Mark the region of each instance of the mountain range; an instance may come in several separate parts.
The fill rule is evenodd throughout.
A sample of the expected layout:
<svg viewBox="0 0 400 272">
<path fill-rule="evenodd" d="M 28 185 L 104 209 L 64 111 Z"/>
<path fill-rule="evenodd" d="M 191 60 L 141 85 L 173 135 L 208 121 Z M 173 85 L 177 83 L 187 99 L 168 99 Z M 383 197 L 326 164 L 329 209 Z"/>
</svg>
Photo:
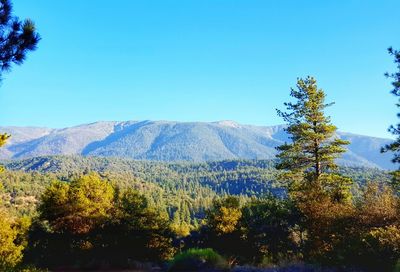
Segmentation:
<svg viewBox="0 0 400 272">
<path fill-rule="evenodd" d="M 108 121 L 104 122 L 98 122 L 60 129 L 33 127 L 0 127 L 0 132 L 5 132 L 13 135 L 7 145 L 0 149 L 0 159 L 22 159 L 39 156 L 58 155 L 72 155 L 117 157 L 141 160 L 168 161 L 189 161 L 194 162 L 223 160 L 228 159 L 274 159 L 276 152 L 275 147 L 285 142 L 290 141 L 283 125 L 271 126 L 259 126 L 239 124 L 233 121 L 205 122 L 142 121 L 129 121 L 121 122 Z M 385 169 L 394 169 L 395 165 L 391 163 L 392 153 L 380 154 L 381 147 L 393 140 L 341 132 L 337 132 L 337 136 L 351 142 L 346 153 L 338 161 L 341 165 L 371 167 Z"/>
</svg>

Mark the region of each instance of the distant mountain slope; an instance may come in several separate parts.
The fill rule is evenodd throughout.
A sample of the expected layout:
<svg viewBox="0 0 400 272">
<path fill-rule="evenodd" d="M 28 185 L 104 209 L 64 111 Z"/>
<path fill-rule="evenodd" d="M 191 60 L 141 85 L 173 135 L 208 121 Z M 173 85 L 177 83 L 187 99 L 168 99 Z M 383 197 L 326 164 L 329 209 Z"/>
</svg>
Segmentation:
<svg viewBox="0 0 400 272">
<path fill-rule="evenodd" d="M 17 159 L 49 155 L 73 155 L 119 157 L 146 160 L 169 161 L 211 161 L 229 159 L 273 159 L 276 153 L 275 147 L 285 142 L 288 138 L 283 126 L 275 126 L 265 127 L 239 124 L 232 121 L 211 122 L 209 123 L 201 122 L 143 121 L 129 121 L 127 122 L 99 122 L 61 129 L 26 127 L 0 127 L 0 131 L 12 134 L 12 140 L 4 148 L 0 149 L 0 159 Z M 374 167 L 389 169 L 395 167 L 390 163 L 391 154 L 381 154 L 379 149 L 391 140 L 340 132 L 337 136 L 352 141 L 348 151 L 339 162 L 344 165 Z"/>
</svg>

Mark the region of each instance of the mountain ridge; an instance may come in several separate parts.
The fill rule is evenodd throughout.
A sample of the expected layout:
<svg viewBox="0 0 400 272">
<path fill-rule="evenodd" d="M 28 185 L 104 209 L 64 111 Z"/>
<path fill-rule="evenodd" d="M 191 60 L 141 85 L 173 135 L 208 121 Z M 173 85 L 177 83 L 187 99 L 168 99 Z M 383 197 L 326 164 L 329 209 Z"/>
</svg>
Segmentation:
<svg viewBox="0 0 400 272">
<path fill-rule="evenodd" d="M 0 159 L 21 159 L 39 156 L 58 155 L 74 155 L 129 158 L 138 160 L 171 161 L 188 161 L 192 162 L 213 161 L 229 159 L 273 159 L 276 153 L 275 147 L 290 140 L 284 129 L 285 125 L 261 126 L 241 124 L 231 120 L 227 120 L 212 122 L 197 122 L 157 121 L 145 120 L 143 121 L 102 121 L 59 129 L 32 127 L 0 127 L 0 131 L 11 134 L 12 138 L 7 145 L 0 149 Z M 380 154 L 380 148 L 393 140 L 344 132 L 337 132 L 337 136 L 343 139 L 351 141 L 348 150 L 338 162 L 343 165 L 373 167 L 385 169 L 395 169 L 390 160 L 392 156 L 390 153 Z"/>
</svg>

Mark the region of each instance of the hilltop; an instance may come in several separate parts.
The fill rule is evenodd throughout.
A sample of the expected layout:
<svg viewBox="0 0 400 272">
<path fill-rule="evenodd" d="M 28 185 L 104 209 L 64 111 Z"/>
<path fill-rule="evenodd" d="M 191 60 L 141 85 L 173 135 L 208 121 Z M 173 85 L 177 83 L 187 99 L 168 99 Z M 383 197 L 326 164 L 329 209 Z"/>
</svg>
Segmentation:
<svg viewBox="0 0 400 272">
<path fill-rule="evenodd" d="M 246 125 L 231 121 L 207 122 L 140 121 L 132 121 L 118 122 L 111 121 L 107 122 L 98 122 L 60 129 L 31 127 L 0 127 L 0 131 L 10 133 L 12 137 L 8 144 L 0 150 L 0 159 L 21 159 L 39 156 L 60 155 L 72 155 L 115 157 L 141 160 L 162 161 L 166 162 L 179 161 L 200 162 L 233 159 L 274 159 L 276 152 L 275 147 L 289 140 L 283 126 L 262 126 Z M 394 165 L 390 162 L 391 154 L 380 154 L 380 148 L 392 140 L 342 132 L 337 132 L 340 138 L 351 141 L 347 152 L 339 162 L 343 166 L 353 166 L 374 167 L 384 169 L 393 169 Z"/>
</svg>

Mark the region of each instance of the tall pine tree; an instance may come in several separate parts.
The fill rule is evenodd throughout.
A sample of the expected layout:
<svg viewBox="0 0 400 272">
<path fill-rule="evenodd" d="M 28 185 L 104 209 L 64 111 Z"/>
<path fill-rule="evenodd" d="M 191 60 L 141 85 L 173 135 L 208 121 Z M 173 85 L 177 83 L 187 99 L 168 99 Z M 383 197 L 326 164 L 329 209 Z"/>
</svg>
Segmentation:
<svg viewBox="0 0 400 272">
<path fill-rule="evenodd" d="M 397 71 L 394 73 L 385 73 L 385 76 L 392 79 L 392 88 L 391 93 L 397 97 L 398 97 L 398 101 L 396 104 L 397 107 L 400 108 L 400 51 L 394 50 L 391 46 L 388 50 L 389 54 L 394 57 L 394 62 L 397 66 Z M 390 151 L 394 153 L 394 156 L 392 160 L 393 163 L 400 163 L 400 123 L 390 126 L 388 130 L 397 137 L 395 141 L 389 144 L 382 148 L 381 152 L 386 152 Z M 393 172 L 393 186 L 398 190 L 400 189 L 400 169 Z M 398 113 L 397 116 L 400 117 L 400 113 Z"/>
<path fill-rule="evenodd" d="M 322 89 L 318 89 L 316 80 L 310 76 L 305 79 L 298 79 L 297 84 L 297 89 L 291 89 L 291 96 L 297 100 L 294 103 L 290 102 L 284 104 L 287 111 L 277 110 L 279 116 L 283 118 L 288 126 L 286 130 L 293 142 L 284 144 L 276 148 L 279 150 L 277 168 L 286 171 L 282 178 L 289 182 L 289 189 L 294 191 L 303 189 L 308 190 L 311 188 L 329 192 L 335 199 L 340 200 L 345 197 L 344 193 L 350 180 L 333 172 L 338 167 L 334 160 L 347 150 L 343 147 L 350 142 L 339 139 L 335 136 L 336 128 L 331 122 L 329 117 L 325 115 L 324 109 L 334 103 L 325 104 L 325 94 Z"/>
<path fill-rule="evenodd" d="M 392 79 L 392 84 L 393 88 L 390 92 L 394 95 L 399 99 L 396 105 L 400 109 L 400 51 L 395 50 L 392 48 L 388 49 L 389 54 L 394 57 L 394 61 L 397 66 L 397 72 L 393 73 L 386 73 L 385 76 Z M 390 126 L 389 131 L 394 135 L 398 137 L 393 143 L 389 144 L 382 148 L 382 152 L 390 151 L 394 152 L 394 157 L 392 161 L 395 163 L 400 163 L 400 122 L 399 124 Z M 400 113 L 398 113 L 397 116 L 400 117 Z"/>
</svg>

